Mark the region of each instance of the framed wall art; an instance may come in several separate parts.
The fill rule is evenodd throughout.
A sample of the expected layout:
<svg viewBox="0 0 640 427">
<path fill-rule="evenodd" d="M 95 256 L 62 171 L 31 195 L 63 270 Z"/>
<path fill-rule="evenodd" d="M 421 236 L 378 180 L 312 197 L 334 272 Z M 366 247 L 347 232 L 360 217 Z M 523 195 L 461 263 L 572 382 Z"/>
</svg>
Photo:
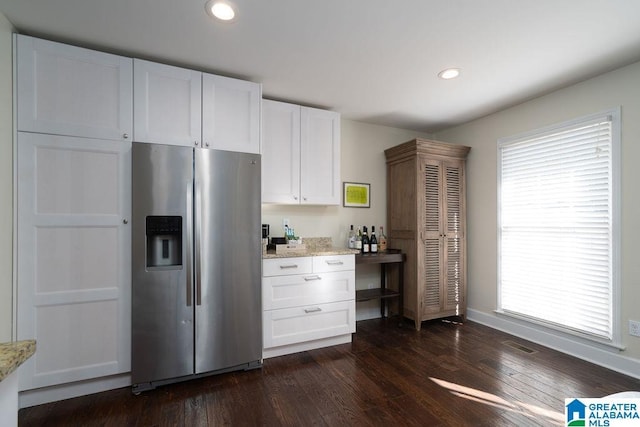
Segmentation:
<svg viewBox="0 0 640 427">
<path fill-rule="evenodd" d="M 343 182 L 343 207 L 351 207 L 370 208 L 370 184 L 365 183 Z"/>
</svg>

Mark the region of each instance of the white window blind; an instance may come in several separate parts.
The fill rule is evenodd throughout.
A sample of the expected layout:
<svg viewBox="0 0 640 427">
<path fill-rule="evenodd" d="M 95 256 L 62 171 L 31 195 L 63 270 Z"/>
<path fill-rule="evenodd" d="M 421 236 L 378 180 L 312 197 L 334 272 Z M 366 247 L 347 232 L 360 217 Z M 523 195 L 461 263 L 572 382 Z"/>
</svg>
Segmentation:
<svg viewBox="0 0 640 427">
<path fill-rule="evenodd" d="M 614 339 L 614 265 L 613 144 L 613 111 L 600 116 L 587 118 L 522 137 L 499 141 L 499 277 L 500 283 L 499 310 L 541 323 L 608 342 Z"/>
</svg>

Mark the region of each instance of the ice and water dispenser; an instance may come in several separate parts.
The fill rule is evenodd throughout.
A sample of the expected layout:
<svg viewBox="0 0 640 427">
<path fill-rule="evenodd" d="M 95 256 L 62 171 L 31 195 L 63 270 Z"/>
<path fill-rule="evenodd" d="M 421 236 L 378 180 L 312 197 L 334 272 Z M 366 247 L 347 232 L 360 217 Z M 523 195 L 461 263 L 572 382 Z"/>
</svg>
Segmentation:
<svg viewBox="0 0 640 427">
<path fill-rule="evenodd" d="M 183 236 L 182 227 L 182 216 L 146 216 L 146 241 L 147 249 L 146 257 L 147 267 L 176 267 L 180 268 L 182 265 L 182 240 Z"/>
</svg>

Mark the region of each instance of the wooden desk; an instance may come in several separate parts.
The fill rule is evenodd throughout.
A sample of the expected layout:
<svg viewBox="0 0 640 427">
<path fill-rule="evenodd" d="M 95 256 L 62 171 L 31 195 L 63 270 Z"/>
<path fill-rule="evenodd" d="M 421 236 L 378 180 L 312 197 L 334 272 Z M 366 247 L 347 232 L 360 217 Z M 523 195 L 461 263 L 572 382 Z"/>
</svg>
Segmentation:
<svg viewBox="0 0 640 427">
<path fill-rule="evenodd" d="M 381 317 L 385 317 L 386 309 L 386 300 L 390 298 L 398 298 L 398 313 L 402 320 L 403 312 L 403 287 L 404 271 L 403 264 L 407 256 L 399 250 L 395 249 L 389 249 L 385 252 L 381 252 L 374 254 L 355 254 L 355 264 L 380 264 L 381 275 L 380 284 L 380 288 L 360 290 L 356 290 L 356 301 L 365 301 L 379 298 L 381 301 Z M 398 291 L 387 289 L 386 284 L 386 264 L 398 264 Z"/>
</svg>

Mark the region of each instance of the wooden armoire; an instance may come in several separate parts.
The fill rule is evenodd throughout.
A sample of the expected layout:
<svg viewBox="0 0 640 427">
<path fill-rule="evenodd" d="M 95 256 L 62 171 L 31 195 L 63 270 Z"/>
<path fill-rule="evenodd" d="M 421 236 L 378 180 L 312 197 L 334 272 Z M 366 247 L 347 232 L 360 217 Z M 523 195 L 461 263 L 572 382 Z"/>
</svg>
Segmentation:
<svg viewBox="0 0 640 427">
<path fill-rule="evenodd" d="M 465 159 L 471 147 L 422 139 L 415 139 L 386 150 L 387 176 L 387 235 L 389 247 L 402 250 L 406 255 L 404 266 L 404 316 L 414 321 L 416 329 L 420 330 L 422 321 L 453 316 L 464 320 L 466 309 L 467 278 L 466 273 L 466 218 L 465 195 Z"/>
</svg>

